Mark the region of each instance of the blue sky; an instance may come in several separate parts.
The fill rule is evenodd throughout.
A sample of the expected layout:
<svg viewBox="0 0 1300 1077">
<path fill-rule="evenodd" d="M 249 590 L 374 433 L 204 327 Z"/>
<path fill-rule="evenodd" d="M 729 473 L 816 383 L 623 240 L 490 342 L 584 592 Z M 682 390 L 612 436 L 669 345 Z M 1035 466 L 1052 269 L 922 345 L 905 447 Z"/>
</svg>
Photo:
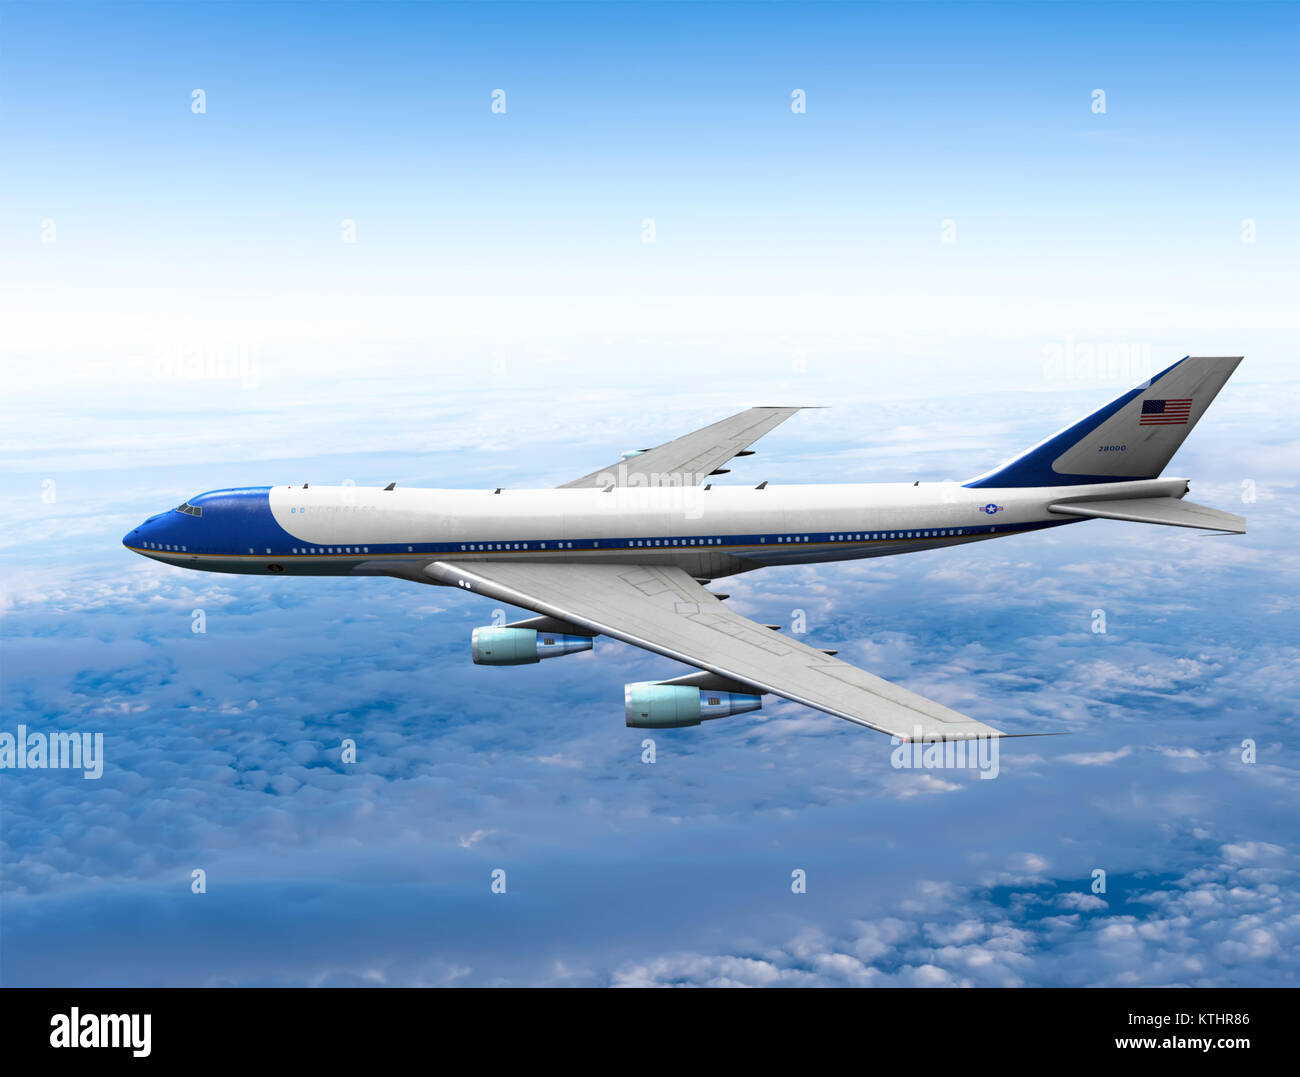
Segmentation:
<svg viewBox="0 0 1300 1077">
<path fill-rule="evenodd" d="M 1297 651 L 1296 376 L 1296 12 L 1286 5 L 7 6 L 0 8 L 0 278 L 6 394 L 0 431 L 4 727 L 103 731 L 108 761 L 102 781 L 56 772 L 0 773 L 0 978 L 7 984 L 640 984 L 1295 984 Z M 887 740 L 789 704 L 660 736 L 653 767 L 622 720 L 622 684 L 680 670 L 609 640 L 564 662 L 500 671 L 470 665 L 467 639 L 492 607 L 460 593 L 384 580 L 269 580 L 181 573 L 125 553 L 119 536 L 148 514 L 220 485 L 311 481 L 443 486 L 551 485 L 749 404 L 824 404 L 773 433 L 731 476 L 738 482 L 957 480 L 975 475 L 1189 352 L 1248 357 L 1172 465 L 1202 502 L 1248 515 L 1250 534 L 1228 539 L 1103 521 L 917 557 L 748 575 L 728 584 L 742 613 L 783 625 L 804 609 L 811 637 L 870 670 L 998 725 L 1072 732 L 1006 749 L 997 781 L 894 771 Z M 358 763 L 338 762 L 340 738 L 358 740 Z M 808 871 L 808 894 L 790 894 L 792 869 Z M 492 869 L 506 869 L 509 893 L 489 893 Z M 208 894 L 190 894 L 192 869 L 208 872 Z M 1092 869 L 1108 872 L 1107 895 L 1090 893 Z"/>
</svg>

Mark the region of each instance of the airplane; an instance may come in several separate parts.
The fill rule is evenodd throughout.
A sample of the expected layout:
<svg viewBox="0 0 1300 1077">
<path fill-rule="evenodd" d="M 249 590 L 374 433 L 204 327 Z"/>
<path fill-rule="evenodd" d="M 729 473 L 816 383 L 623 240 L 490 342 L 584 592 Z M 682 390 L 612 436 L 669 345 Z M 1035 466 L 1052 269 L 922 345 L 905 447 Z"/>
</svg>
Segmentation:
<svg viewBox="0 0 1300 1077">
<path fill-rule="evenodd" d="M 507 625 L 476 628 L 471 637 L 471 659 L 479 665 L 519 665 L 590 650 L 595 636 L 606 635 L 696 668 L 696 673 L 624 686 L 625 725 L 639 729 L 680 728 L 761 708 L 763 695 L 777 696 L 909 742 L 960 741 L 1036 734 L 1008 733 L 874 675 L 727 608 L 726 595 L 707 589 L 712 581 L 765 567 L 847 561 L 949 547 L 1103 518 L 1244 534 L 1244 517 L 1185 501 L 1190 480 L 1160 474 L 1242 358 L 1187 356 L 1084 418 L 968 482 L 723 486 L 712 482 L 732 458 L 753 455 L 752 444 L 802 408 L 756 406 L 654 448 L 624 452 L 620 461 L 552 489 L 486 490 L 300 485 L 211 490 L 145 521 L 122 539 L 127 549 L 167 564 L 206 571 L 293 576 L 376 575 L 459 588 L 536 614 Z"/>
</svg>

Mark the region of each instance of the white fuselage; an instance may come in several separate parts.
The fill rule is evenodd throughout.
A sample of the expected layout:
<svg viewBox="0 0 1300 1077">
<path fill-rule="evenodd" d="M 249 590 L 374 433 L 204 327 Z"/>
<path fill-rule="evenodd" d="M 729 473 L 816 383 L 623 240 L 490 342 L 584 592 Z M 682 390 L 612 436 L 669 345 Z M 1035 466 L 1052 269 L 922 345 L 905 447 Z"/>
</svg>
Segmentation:
<svg viewBox="0 0 1300 1077">
<path fill-rule="evenodd" d="M 185 567 L 231 572 L 327 575 L 361 573 L 419 577 L 423 566 L 433 561 L 470 560 L 632 561 L 644 564 L 674 564 L 699 578 L 712 579 L 769 565 L 823 562 L 889 555 L 1013 534 L 1079 520 L 1049 512 L 1047 506 L 1060 500 L 1182 495 L 1186 480 L 1168 478 L 1056 487 L 968 488 L 956 483 L 767 486 L 761 489 L 735 486 L 480 491 L 311 486 L 280 486 L 235 492 L 248 500 L 245 516 L 231 515 L 232 496 L 205 495 L 210 529 L 199 518 L 188 524 L 190 542 L 146 544 L 138 552 Z M 214 517 L 227 513 L 219 528 Z"/>
</svg>

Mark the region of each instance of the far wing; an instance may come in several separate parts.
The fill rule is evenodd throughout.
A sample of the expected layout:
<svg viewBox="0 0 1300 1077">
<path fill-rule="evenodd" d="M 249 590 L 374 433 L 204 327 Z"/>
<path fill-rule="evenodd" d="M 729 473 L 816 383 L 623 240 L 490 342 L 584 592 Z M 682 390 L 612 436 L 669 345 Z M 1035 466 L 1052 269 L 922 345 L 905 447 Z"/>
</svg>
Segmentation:
<svg viewBox="0 0 1300 1077">
<path fill-rule="evenodd" d="M 998 730 L 736 614 L 683 570 L 676 567 L 525 562 L 460 563 L 434 562 L 423 570 L 440 583 L 457 585 L 501 601 L 552 616 L 876 730 L 911 740 L 958 740 L 1005 735 Z"/>
<path fill-rule="evenodd" d="M 755 407 L 564 484 L 560 488 L 623 486 L 697 485 L 724 463 L 801 409 L 797 407 Z"/>
</svg>

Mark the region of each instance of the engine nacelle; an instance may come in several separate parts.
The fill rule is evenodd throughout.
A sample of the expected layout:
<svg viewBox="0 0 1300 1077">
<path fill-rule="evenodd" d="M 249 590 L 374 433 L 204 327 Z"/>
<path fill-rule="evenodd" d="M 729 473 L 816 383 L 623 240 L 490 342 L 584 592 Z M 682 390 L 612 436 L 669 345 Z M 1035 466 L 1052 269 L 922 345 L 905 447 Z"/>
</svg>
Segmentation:
<svg viewBox="0 0 1300 1077">
<path fill-rule="evenodd" d="M 676 728 L 699 725 L 702 721 L 761 709 L 760 696 L 750 694 L 703 690 L 698 687 L 650 682 L 638 682 L 625 685 L 625 706 L 626 726 L 634 728 Z"/>
<path fill-rule="evenodd" d="M 481 627 L 473 629 L 471 646 L 473 663 L 489 665 L 511 665 L 535 663 L 545 658 L 591 650 L 593 644 L 592 637 L 559 633 L 540 632 L 536 629 L 505 627 Z"/>
</svg>

